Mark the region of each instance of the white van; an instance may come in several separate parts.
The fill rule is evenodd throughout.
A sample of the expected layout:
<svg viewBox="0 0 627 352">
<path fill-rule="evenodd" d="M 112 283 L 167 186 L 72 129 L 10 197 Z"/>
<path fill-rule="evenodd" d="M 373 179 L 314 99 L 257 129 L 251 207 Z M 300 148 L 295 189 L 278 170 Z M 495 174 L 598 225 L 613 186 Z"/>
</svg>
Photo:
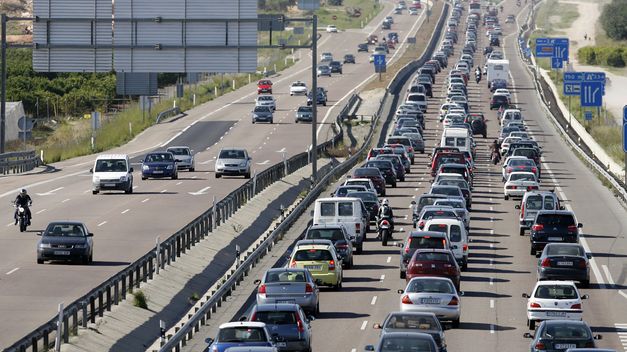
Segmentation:
<svg viewBox="0 0 627 352">
<path fill-rule="evenodd" d="M 454 147 L 458 148 L 462 152 L 472 152 L 472 141 L 469 135 L 469 130 L 462 128 L 445 128 L 442 134 L 440 147 Z"/>
<path fill-rule="evenodd" d="M 361 199 L 349 197 L 343 197 L 341 198 L 321 198 L 316 200 L 314 209 L 313 220 L 313 225 L 324 224 L 342 224 L 347 228 L 347 233 L 351 236 L 351 240 L 356 248 L 358 253 L 362 253 L 363 243 L 366 237 L 367 224 L 369 223 L 369 214 L 367 209 Z"/>
<path fill-rule="evenodd" d="M 523 121 L 523 116 L 520 110 L 518 109 L 507 109 L 503 111 L 502 117 L 500 122 L 502 126 L 507 126 L 508 123 L 512 121 L 516 121 L 521 122 Z"/>
<path fill-rule="evenodd" d="M 427 112 L 427 98 L 425 94 L 419 93 L 411 93 L 409 94 L 408 94 L 405 100 L 408 103 L 417 103 L 420 108 L 423 112 Z"/>
<path fill-rule="evenodd" d="M 424 231 L 434 231 L 446 233 L 453 253 L 462 270 L 466 270 L 468 262 L 468 234 L 462 219 L 435 218 L 427 220 L 423 228 Z"/>
<path fill-rule="evenodd" d="M 102 190 L 122 190 L 126 193 L 129 194 L 133 192 L 133 168 L 131 167 L 128 155 L 122 154 L 105 154 L 97 157 L 93 167 L 90 171 L 92 174 L 92 193 L 97 194 Z"/>
</svg>

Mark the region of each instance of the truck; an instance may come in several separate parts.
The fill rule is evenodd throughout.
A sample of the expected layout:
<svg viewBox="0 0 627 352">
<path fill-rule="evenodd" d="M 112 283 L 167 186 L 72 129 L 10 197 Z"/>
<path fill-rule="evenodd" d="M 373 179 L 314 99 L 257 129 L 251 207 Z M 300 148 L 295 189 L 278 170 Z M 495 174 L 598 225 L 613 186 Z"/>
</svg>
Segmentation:
<svg viewBox="0 0 627 352">
<path fill-rule="evenodd" d="M 505 81 L 507 86 L 509 83 L 509 60 L 487 60 L 487 77 L 488 86 L 490 86 L 491 82 L 498 79 Z"/>
</svg>

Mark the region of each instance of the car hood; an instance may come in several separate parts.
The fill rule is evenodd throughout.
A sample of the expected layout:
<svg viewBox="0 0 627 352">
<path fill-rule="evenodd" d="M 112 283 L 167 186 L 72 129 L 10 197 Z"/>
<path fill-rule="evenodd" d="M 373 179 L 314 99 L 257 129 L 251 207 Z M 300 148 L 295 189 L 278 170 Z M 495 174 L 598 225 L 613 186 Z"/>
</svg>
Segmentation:
<svg viewBox="0 0 627 352">
<path fill-rule="evenodd" d="M 55 236 L 44 236 L 40 239 L 39 243 L 51 244 L 60 245 L 60 244 L 65 245 L 70 245 L 83 244 L 87 242 L 85 237 L 75 237 Z"/>
<path fill-rule="evenodd" d="M 256 111 L 258 112 L 253 112 L 252 111 L 253 115 L 260 116 L 271 116 L 272 114 L 271 112 L 265 111 Z"/>
<path fill-rule="evenodd" d="M 175 159 L 177 159 L 181 161 L 187 161 L 192 159 L 192 156 L 190 155 L 175 155 Z"/>
<path fill-rule="evenodd" d="M 232 347 L 249 347 L 260 346 L 265 347 L 263 346 L 271 347 L 272 345 L 268 342 L 236 342 L 230 343 L 222 342 L 218 342 L 216 343 L 211 345 L 211 348 L 216 347 L 217 347 L 219 352 L 224 352 L 228 349 Z M 208 349 L 208 351 L 213 351 L 210 349 Z"/>
<path fill-rule="evenodd" d="M 232 164 L 239 164 L 246 161 L 245 159 L 218 159 L 217 163 Z"/>
<path fill-rule="evenodd" d="M 142 164 L 151 167 L 166 167 L 171 165 L 175 163 L 173 162 L 145 162 Z"/>
<path fill-rule="evenodd" d="M 94 175 L 101 178 L 102 179 L 119 179 L 120 177 L 128 175 L 127 174 L 127 172 L 123 171 L 125 172 L 95 172 Z"/>
</svg>

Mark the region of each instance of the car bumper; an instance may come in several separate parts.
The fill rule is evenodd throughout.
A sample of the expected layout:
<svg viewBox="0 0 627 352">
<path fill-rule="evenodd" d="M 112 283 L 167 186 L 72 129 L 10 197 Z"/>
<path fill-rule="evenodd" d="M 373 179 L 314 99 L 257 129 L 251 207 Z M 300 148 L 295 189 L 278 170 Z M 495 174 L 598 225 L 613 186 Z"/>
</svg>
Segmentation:
<svg viewBox="0 0 627 352">
<path fill-rule="evenodd" d="M 304 95 L 308 92 L 305 90 L 301 90 L 303 91 L 290 91 L 290 94 L 293 95 Z"/>
<path fill-rule="evenodd" d="M 589 269 L 563 268 L 549 268 L 541 267 L 538 271 L 538 279 L 543 280 L 566 280 L 581 281 L 585 281 L 589 280 Z"/>
<path fill-rule="evenodd" d="M 218 167 L 217 169 L 216 167 L 216 172 L 222 174 L 239 175 L 247 173 L 248 171 L 246 167 Z"/>
<path fill-rule="evenodd" d="M 506 195 L 510 197 L 521 197 L 525 195 L 526 189 L 520 189 L 516 188 L 518 189 L 504 189 L 504 195 Z"/>
<path fill-rule="evenodd" d="M 183 169 L 192 168 L 194 167 L 194 163 L 190 160 L 186 160 L 188 161 L 182 161 L 176 164 L 178 169 Z"/>
<path fill-rule="evenodd" d="M 142 170 L 142 177 L 147 178 L 161 178 L 172 177 L 176 174 L 175 173 L 174 169 L 170 170 L 163 170 L 159 171 L 147 170 L 149 171 Z"/>
<path fill-rule="evenodd" d="M 461 314 L 459 306 L 450 308 L 448 307 L 433 306 L 435 307 L 428 306 L 424 306 L 405 304 L 400 304 L 400 310 L 404 312 L 413 312 L 434 313 L 439 320 L 455 320 L 459 319 Z"/>
<path fill-rule="evenodd" d="M 311 115 L 304 115 L 302 116 L 296 116 L 295 120 L 298 121 L 311 122 L 313 119 Z"/>
<path fill-rule="evenodd" d="M 97 191 L 102 190 L 125 190 L 129 188 L 129 182 L 131 181 L 102 181 L 102 180 L 97 183 L 93 183 L 92 188 Z"/>
<path fill-rule="evenodd" d="M 552 310 L 549 309 L 545 310 L 527 310 L 527 319 L 536 321 L 553 320 L 582 320 L 583 315 L 582 310 Z"/>
<path fill-rule="evenodd" d="M 337 285 L 340 281 L 339 276 L 335 273 L 322 273 L 310 272 L 312 276 L 315 281 L 319 282 L 320 285 L 333 286 Z"/>
<path fill-rule="evenodd" d="M 521 220 L 519 224 L 519 227 L 522 229 L 528 229 L 532 226 L 533 220 Z"/>
<path fill-rule="evenodd" d="M 309 344 L 308 340 L 304 339 L 303 340 L 293 341 L 279 341 L 275 342 L 278 351 L 284 352 L 301 351 L 306 351 L 310 347 Z"/>
<path fill-rule="evenodd" d="M 37 253 L 38 259 L 49 260 L 73 260 L 87 258 L 89 254 L 88 249 L 82 249 L 73 248 L 69 249 L 59 248 L 47 248 L 43 249 L 38 247 Z"/>
<path fill-rule="evenodd" d="M 273 120 L 274 119 L 270 116 L 255 116 L 251 119 L 255 122 L 259 122 L 261 121 L 265 122 L 269 122 Z"/>
</svg>

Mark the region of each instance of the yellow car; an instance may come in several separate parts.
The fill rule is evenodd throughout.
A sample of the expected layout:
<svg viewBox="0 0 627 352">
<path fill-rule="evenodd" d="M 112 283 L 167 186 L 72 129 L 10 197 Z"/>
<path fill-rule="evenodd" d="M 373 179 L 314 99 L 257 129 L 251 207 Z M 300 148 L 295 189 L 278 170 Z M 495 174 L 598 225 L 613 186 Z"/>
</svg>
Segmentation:
<svg viewBox="0 0 627 352">
<path fill-rule="evenodd" d="M 308 269 L 313 278 L 318 285 L 332 286 L 333 288 L 338 289 L 342 286 L 343 273 L 341 260 L 339 260 L 332 241 L 326 240 L 302 240 L 297 242 L 292 253 L 289 264 L 289 268 L 301 268 Z"/>
</svg>

